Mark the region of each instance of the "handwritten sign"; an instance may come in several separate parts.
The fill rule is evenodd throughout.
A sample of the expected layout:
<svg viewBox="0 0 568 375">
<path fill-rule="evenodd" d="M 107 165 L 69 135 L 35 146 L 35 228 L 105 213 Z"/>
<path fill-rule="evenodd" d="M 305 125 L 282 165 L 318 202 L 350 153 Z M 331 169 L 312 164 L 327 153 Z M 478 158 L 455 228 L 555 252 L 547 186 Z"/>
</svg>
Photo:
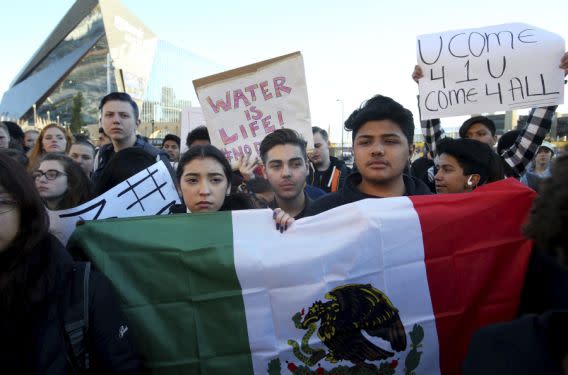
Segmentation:
<svg viewBox="0 0 568 375">
<path fill-rule="evenodd" d="M 227 158 L 233 165 L 243 155 L 259 156 L 259 146 L 265 136 L 281 128 L 291 128 L 301 134 L 308 143 L 308 148 L 313 148 L 313 140 L 306 82 L 302 55 L 298 52 L 279 57 L 200 79 L 194 81 L 194 86 L 200 102 L 207 125 L 212 144 L 222 150 Z"/>
<path fill-rule="evenodd" d="M 422 69 L 424 76 L 419 83 L 421 120 L 436 118 L 563 104 L 564 98 L 564 72 L 559 68 L 560 60 L 565 50 L 564 41 L 560 36 L 529 25 L 514 23 L 475 29 L 453 31 L 419 36 L 417 42 L 417 54 L 418 64 Z"/>
<path fill-rule="evenodd" d="M 98 220 L 110 218 L 118 218 L 168 214 L 170 206 L 180 203 L 179 196 L 171 176 L 163 162 L 161 161 L 138 173 L 100 196 L 72 209 L 53 211 L 48 211 L 50 219 L 50 232 L 55 236 L 65 245 L 75 229 L 77 222 L 81 220 Z"/>
<path fill-rule="evenodd" d="M 181 142 L 181 152 L 182 154 L 188 150 L 186 143 L 187 137 L 190 132 L 197 127 L 206 125 L 203 113 L 200 107 L 195 107 L 189 106 L 182 109 L 181 118 L 181 132 L 180 136 Z"/>
</svg>

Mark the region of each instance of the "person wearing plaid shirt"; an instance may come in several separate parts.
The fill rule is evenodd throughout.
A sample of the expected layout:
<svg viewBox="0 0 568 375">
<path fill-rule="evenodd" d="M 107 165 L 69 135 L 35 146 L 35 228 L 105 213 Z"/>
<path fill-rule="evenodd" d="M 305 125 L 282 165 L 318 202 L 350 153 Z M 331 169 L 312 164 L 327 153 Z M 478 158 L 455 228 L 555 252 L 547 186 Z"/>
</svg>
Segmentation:
<svg viewBox="0 0 568 375">
<path fill-rule="evenodd" d="M 507 171 L 510 176 L 519 178 L 533 158 L 539 146 L 541 145 L 549 131 L 552 123 L 552 118 L 556 110 L 557 106 L 532 108 L 527 121 L 527 125 L 520 133 L 513 145 L 501 153 L 502 158 Z M 493 121 L 483 116 L 477 116 L 466 121 L 460 128 L 459 133 L 461 138 L 472 138 L 488 144 L 492 147 L 496 144 L 495 127 Z M 436 156 L 436 144 L 446 136 L 439 119 L 433 119 L 420 122 L 425 142 Z M 565 53 L 562 58 L 559 67 L 568 73 L 568 53 Z M 419 79 L 423 77 L 423 73 L 420 67 L 416 65 L 412 77 L 417 83 Z"/>
<path fill-rule="evenodd" d="M 547 107 L 534 108 L 530 111 L 527 125 L 520 133 L 514 144 L 500 155 L 506 165 L 511 167 L 507 169 L 512 176 L 508 177 L 520 177 L 528 165 L 534 157 L 536 151 L 543 141 L 550 129 L 552 122 L 552 117 L 554 114 L 557 106 L 551 106 Z M 466 121 L 460 128 L 460 137 L 467 138 L 476 139 L 488 144 L 492 147 L 495 145 L 495 125 L 491 126 L 486 124 L 492 120 L 482 116 L 476 117 L 477 122 Z M 436 156 L 436 146 L 439 141 L 445 137 L 445 133 L 438 118 L 421 122 L 422 130 L 425 141 Z M 487 135 L 479 137 L 467 131 L 477 125 L 478 130 L 482 125 Z"/>
</svg>

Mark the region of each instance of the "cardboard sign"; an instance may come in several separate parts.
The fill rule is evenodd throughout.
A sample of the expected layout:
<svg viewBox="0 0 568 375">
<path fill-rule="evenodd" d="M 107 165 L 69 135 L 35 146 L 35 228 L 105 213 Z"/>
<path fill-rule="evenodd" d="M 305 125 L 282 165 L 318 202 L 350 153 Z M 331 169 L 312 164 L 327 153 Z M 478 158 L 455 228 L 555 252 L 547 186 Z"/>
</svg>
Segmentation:
<svg viewBox="0 0 568 375">
<path fill-rule="evenodd" d="M 98 220 L 110 218 L 118 218 L 168 214 L 171 206 L 181 202 L 174 183 L 169 172 L 163 162 L 160 161 L 150 167 L 145 169 L 98 197 L 77 207 L 65 210 L 53 211 L 48 210 L 50 221 L 50 233 L 57 237 L 62 243 L 66 245 L 79 220 Z"/>
<path fill-rule="evenodd" d="M 564 41 L 560 36 L 529 25 L 514 23 L 475 29 L 453 31 L 419 36 L 417 43 L 417 56 L 418 64 L 422 69 L 424 76 L 419 83 L 421 120 L 427 119 L 538 107 L 562 104 L 564 99 L 564 72 L 559 68 L 560 60 L 565 50 Z"/>
<path fill-rule="evenodd" d="M 204 114 L 212 144 L 222 150 L 233 166 L 242 155 L 259 156 L 259 146 L 264 137 L 277 129 L 290 128 L 300 133 L 308 143 L 308 148 L 313 148 L 313 140 L 306 82 L 302 54 L 297 52 L 279 57 L 193 81 Z"/>
<path fill-rule="evenodd" d="M 186 143 L 187 136 L 192 130 L 200 126 L 204 126 L 206 125 L 203 113 L 200 107 L 194 107 L 190 106 L 182 109 L 181 118 L 181 132 L 180 136 L 181 142 L 181 150 L 180 150 L 182 154 L 188 150 Z"/>
</svg>

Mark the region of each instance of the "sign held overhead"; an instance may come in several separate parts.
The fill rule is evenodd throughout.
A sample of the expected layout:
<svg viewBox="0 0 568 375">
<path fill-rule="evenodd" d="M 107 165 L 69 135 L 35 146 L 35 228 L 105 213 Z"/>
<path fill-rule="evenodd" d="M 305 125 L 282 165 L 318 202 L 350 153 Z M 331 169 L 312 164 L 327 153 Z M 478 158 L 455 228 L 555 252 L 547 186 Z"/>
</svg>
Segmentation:
<svg viewBox="0 0 568 375">
<path fill-rule="evenodd" d="M 558 66 L 565 49 L 563 40 L 560 36 L 526 24 L 515 23 L 474 29 L 451 31 L 419 36 L 417 40 L 417 56 L 418 64 L 422 69 L 424 76 L 419 82 L 421 120 L 436 118 L 483 113 L 562 104 L 564 100 L 564 72 Z"/>
</svg>

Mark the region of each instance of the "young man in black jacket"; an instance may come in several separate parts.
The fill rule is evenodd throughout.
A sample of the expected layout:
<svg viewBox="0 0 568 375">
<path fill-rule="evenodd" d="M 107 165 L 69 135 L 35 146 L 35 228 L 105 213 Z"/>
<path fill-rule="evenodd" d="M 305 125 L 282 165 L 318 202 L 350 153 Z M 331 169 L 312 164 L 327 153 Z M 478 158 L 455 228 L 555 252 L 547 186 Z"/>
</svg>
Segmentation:
<svg viewBox="0 0 568 375">
<path fill-rule="evenodd" d="M 140 125 L 139 112 L 137 104 L 128 94 L 119 92 L 112 92 L 101 99 L 99 108 L 101 113 L 100 122 L 105 134 L 111 139 L 111 143 L 103 146 L 100 148 L 95 160 L 94 171 L 91 177 L 94 184 L 97 185 L 104 169 L 114 155 L 120 151 L 131 147 L 138 148 L 149 154 L 157 161 L 162 160 L 168 169 L 173 180 L 176 181 L 175 174 L 169 162 L 169 158 L 167 153 L 155 147 L 136 134 L 137 127 Z"/>
<path fill-rule="evenodd" d="M 413 152 L 414 123 L 412 113 L 394 100 L 385 96 L 377 95 L 369 100 L 351 114 L 345 123 L 345 128 L 352 131 L 353 147 L 354 158 L 357 171 L 352 173 L 347 179 L 345 186 L 342 190 L 327 195 L 315 201 L 307 211 L 305 216 L 314 215 L 338 206 L 367 198 L 376 198 L 431 194 L 430 190 L 424 183 L 413 177 L 402 174 Z"/>
<path fill-rule="evenodd" d="M 328 134 L 324 129 L 317 127 L 312 127 L 314 142 L 314 150 L 309 159 L 314 166 L 310 166 L 309 175 L 307 181 L 309 185 L 314 186 L 323 190 L 328 193 L 337 191 L 343 188 L 346 179 L 349 174 L 350 170 L 343 161 L 330 155 L 329 150 L 329 138 Z"/>
<path fill-rule="evenodd" d="M 312 202 L 305 190 L 306 180 L 308 169 L 307 165 L 308 161 L 306 147 L 306 141 L 293 129 L 279 129 L 265 137 L 261 143 L 260 148 L 260 154 L 264 165 L 263 170 L 265 176 L 274 191 L 274 199 L 269 205 L 269 207 L 275 209 L 279 208 L 295 219 L 302 218 Z"/>
</svg>

